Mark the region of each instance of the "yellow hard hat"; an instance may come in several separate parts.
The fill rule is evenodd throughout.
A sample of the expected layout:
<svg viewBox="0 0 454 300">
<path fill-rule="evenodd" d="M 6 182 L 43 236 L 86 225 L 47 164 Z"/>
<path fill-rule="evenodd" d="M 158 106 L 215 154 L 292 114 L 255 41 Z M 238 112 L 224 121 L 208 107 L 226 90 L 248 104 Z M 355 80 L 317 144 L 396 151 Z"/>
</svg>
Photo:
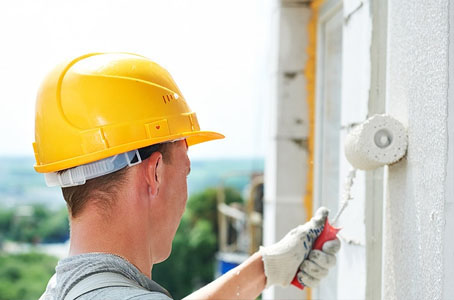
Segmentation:
<svg viewBox="0 0 454 300">
<path fill-rule="evenodd" d="M 164 68 L 142 56 L 124 53 L 94 53 L 82 56 L 58 66 L 46 77 L 38 93 L 36 107 L 34 152 L 36 160 L 35 171 L 42 173 L 50 173 L 78 166 L 151 145 L 185 138 L 190 145 L 223 138 L 222 134 L 209 131 L 201 131 L 195 113 L 191 111 L 180 91 L 170 75 Z"/>
</svg>

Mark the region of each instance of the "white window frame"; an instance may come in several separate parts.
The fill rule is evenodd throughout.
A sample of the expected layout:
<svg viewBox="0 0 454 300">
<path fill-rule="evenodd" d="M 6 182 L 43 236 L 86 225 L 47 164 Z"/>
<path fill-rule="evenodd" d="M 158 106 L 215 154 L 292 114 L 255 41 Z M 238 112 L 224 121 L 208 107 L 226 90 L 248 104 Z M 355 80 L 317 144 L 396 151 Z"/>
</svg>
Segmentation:
<svg viewBox="0 0 454 300">
<path fill-rule="evenodd" d="M 323 138 L 325 128 L 324 123 L 323 116 L 325 105 L 324 101 L 325 97 L 324 83 L 325 75 L 325 34 L 324 30 L 326 23 L 338 14 L 343 15 L 343 0 L 330 0 L 321 6 L 319 12 L 317 28 L 317 45 L 316 84 L 316 95 L 315 130 L 314 169 L 314 188 L 313 192 L 314 206 L 314 210 L 321 206 L 325 206 L 329 208 L 333 214 L 336 212 L 338 207 L 338 197 L 333 197 L 329 200 L 325 199 L 321 200 L 322 194 L 323 183 L 321 170 L 323 165 Z M 323 285 L 314 290 L 313 299 L 337 299 L 337 282 L 338 272 L 337 267 L 331 269 L 327 279 L 323 279 Z M 341 100 L 341 91 L 339 91 L 339 100 Z M 338 195 L 338 191 L 337 186 L 334 189 Z M 340 112 L 341 105 L 341 101 L 338 108 Z M 342 77 L 342 71 L 338 76 Z M 340 80 L 340 86 L 343 84 Z M 339 131 L 341 125 L 339 122 Z M 342 60 L 339 62 L 342 64 Z"/>
</svg>

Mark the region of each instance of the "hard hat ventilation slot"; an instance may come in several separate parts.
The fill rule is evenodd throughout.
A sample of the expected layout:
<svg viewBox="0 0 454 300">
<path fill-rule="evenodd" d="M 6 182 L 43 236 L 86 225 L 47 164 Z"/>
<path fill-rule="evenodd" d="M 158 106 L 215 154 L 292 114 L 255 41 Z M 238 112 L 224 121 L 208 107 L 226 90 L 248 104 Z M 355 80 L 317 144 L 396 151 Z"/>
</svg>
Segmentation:
<svg viewBox="0 0 454 300">
<path fill-rule="evenodd" d="M 171 102 L 169 101 L 177 99 L 180 97 L 177 94 L 171 95 L 173 94 L 170 94 L 162 96 L 163 99 L 165 104 L 167 104 L 167 102 Z M 175 95 L 175 97 L 173 96 Z"/>
</svg>

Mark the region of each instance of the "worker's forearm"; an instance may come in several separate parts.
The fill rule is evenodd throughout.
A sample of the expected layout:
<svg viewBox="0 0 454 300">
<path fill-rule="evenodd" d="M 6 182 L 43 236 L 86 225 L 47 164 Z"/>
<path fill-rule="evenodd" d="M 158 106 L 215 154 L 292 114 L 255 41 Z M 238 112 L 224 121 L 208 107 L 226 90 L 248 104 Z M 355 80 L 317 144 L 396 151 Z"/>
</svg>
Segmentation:
<svg viewBox="0 0 454 300">
<path fill-rule="evenodd" d="M 211 283 L 186 297 L 185 300 L 194 299 L 200 300 L 203 299 L 254 299 L 258 297 L 265 287 L 266 280 L 264 270 L 262 258 L 259 253 L 255 253 L 239 266 L 231 270 Z"/>
</svg>

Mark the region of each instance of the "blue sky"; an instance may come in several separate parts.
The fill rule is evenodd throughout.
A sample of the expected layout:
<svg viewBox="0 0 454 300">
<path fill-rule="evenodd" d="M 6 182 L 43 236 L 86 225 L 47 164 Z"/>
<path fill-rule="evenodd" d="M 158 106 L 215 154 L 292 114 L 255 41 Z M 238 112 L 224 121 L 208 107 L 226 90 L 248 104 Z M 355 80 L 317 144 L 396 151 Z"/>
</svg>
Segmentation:
<svg viewBox="0 0 454 300">
<path fill-rule="evenodd" d="M 192 109 L 197 113 L 202 129 L 219 131 L 228 137 L 224 140 L 195 146 L 190 152 L 191 158 L 243 157 L 264 156 L 270 129 L 268 118 L 270 106 L 271 65 L 272 61 L 270 53 L 271 32 L 270 10 L 265 1 L 257 0 L 232 0 L 228 1 L 210 0 L 131 0 L 127 1 L 109 0 L 86 1 L 38 0 L 0 1 L 0 94 L 2 106 L 0 110 L 0 155 L 32 155 L 32 143 L 34 139 L 34 105 L 36 93 L 42 78 L 54 65 L 67 58 L 90 52 L 107 51 L 122 51 L 138 53 L 155 60 L 170 71 Z"/>
</svg>

